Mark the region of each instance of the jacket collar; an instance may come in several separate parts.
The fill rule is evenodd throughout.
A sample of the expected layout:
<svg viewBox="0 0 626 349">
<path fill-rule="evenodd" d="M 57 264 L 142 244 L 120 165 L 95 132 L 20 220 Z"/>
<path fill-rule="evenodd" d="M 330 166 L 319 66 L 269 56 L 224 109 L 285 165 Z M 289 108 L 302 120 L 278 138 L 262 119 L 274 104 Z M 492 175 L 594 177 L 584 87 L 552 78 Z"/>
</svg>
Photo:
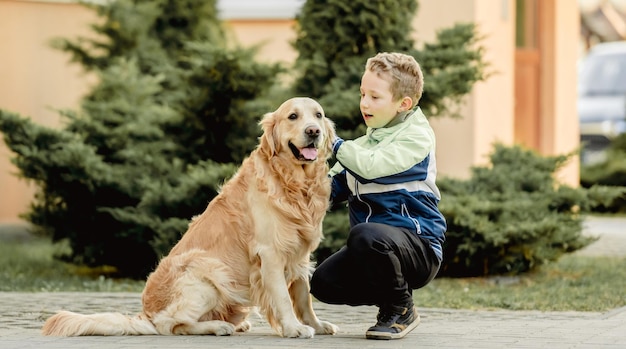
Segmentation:
<svg viewBox="0 0 626 349">
<path fill-rule="evenodd" d="M 378 141 L 395 132 L 401 127 L 406 124 L 405 122 L 411 123 L 417 121 L 418 117 L 423 117 L 423 113 L 419 107 L 414 108 L 414 109 L 400 113 L 389 122 L 386 126 L 379 128 L 372 128 L 368 127 L 366 131 L 366 135 L 371 139 Z"/>
</svg>

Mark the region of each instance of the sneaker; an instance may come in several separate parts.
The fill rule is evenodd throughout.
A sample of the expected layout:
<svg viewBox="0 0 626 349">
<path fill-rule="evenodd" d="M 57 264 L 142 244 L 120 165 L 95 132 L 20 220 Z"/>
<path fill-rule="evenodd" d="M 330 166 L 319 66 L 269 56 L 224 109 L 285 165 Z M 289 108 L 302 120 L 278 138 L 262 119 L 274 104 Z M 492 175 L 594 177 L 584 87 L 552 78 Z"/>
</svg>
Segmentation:
<svg viewBox="0 0 626 349">
<path fill-rule="evenodd" d="M 420 322 L 420 317 L 415 307 L 411 305 L 409 308 L 402 308 L 401 312 L 381 308 L 378 314 L 376 325 L 369 328 L 366 333 L 366 338 L 371 339 L 386 340 L 403 338 L 405 336 L 415 328 L 417 327 Z"/>
</svg>

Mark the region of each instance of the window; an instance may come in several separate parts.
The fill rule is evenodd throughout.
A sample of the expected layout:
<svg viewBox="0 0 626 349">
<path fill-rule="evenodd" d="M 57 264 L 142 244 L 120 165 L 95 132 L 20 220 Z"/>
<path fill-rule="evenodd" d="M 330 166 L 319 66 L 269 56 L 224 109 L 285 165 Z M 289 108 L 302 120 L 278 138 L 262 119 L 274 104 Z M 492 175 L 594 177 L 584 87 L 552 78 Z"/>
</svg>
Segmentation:
<svg viewBox="0 0 626 349">
<path fill-rule="evenodd" d="M 537 7 L 538 5 L 537 0 L 516 0 L 516 48 L 538 48 L 537 37 Z"/>
</svg>

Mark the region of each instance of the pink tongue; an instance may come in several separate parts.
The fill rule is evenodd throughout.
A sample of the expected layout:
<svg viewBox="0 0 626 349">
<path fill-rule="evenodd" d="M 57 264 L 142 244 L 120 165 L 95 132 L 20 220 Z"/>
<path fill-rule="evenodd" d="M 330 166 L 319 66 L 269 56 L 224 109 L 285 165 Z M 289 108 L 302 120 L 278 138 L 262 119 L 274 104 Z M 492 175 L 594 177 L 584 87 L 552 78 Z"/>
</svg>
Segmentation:
<svg viewBox="0 0 626 349">
<path fill-rule="evenodd" d="M 302 148 L 300 152 L 303 157 L 308 160 L 313 160 L 317 158 L 318 151 L 314 148 Z"/>
</svg>

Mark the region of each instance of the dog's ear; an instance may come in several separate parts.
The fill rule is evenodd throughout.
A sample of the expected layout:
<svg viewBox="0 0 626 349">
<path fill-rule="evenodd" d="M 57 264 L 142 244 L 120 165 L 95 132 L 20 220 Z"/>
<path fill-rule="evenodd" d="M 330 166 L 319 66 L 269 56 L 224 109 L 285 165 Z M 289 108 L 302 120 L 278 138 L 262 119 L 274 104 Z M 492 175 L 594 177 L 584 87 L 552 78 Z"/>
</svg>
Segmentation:
<svg viewBox="0 0 626 349">
<path fill-rule="evenodd" d="M 259 123 L 262 128 L 263 133 L 260 138 L 260 142 L 259 147 L 260 151 L 264 154 L 269 158 L 275 155 L 278 152 L 277 145 L 275 142 L 275 129 L 276 121 L 275 112 L 271 112 L 265 114 Z"/>
<path fill-rule="evenodd" d="M 328 160 L 332 155 L 332 150 L 333 142 L 337 136 L 336 133 L 335 126 L 334 122 L 327 117 L 323 117 L 324 127 L 326 131 L 326 136 L 324 142 L 324 154 Z"/>
</svg>

